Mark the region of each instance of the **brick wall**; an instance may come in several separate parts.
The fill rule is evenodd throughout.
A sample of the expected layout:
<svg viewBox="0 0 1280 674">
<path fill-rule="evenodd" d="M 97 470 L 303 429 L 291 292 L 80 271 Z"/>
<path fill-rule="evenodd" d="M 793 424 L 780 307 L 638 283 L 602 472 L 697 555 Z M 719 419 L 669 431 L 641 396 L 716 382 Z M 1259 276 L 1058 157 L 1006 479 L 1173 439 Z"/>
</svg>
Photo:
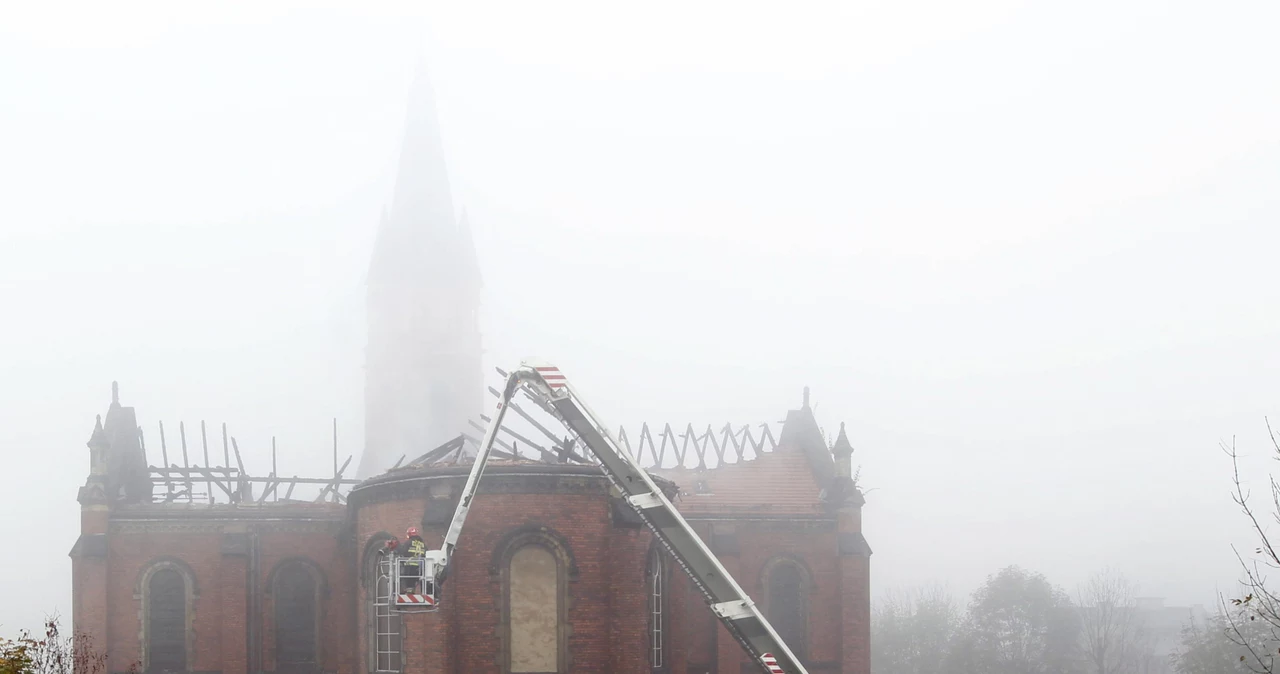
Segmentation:
<svg viewBox="0 0 1280 674">
<path fill-rule="evenodd" d="M 481 674 L 502 672 L 504 651 L 503 622 L 502 552 L 511 534 L 545 529 L 548 535 L 562 542 L 571 558 L 571 569 L 565 569 L 568 661 L 572 673 L 637 674 L 647 671 L 644 561 L 651 539 L 647 530 L 614 527 L 604 479 L 598 475 L 565 477 L 558 485 L 564 488 L 559 494 L 538 490 L 522 494 L 520 479 L 486 473 L 486 487 L 475 499 L 454 557 L 441 616 L 453 636 L 449 659 L 456 673 Z M 358 547 L 362 550 L 380 532 L 401 533 L 408 525 L 447 519 L 427 511 L 433 508 L 451 513 L 454 503 L 448 499 L 430 500 L 423 496 L 361 504 L 356 515 Z M 423 620 L 416 616 L 406 623 L 406 650 L 411 652 L 406 667 L 418 660 L 416 653 L 437 648 L 420 636 Z M 440 544 L 445 524 L 423 527 L 423 536 L 430 548 Z M 361 587 L 361 617 L 366 620 L 368 592 Z M 362 650 L 367 647 L 361 628 Z M 433 635 L 446 628 L 431 628 Z"/>
<path fill-rule="evenodd" d="M 870 633 L 869 558 L 864 556 L 845 556 L 840 558 L 841 576 L 842 581 L 840 593 L 843 622 L 843 633 L 844 651 L 842 657 L 843 674 L 870 674 Z"/>
<path fill-rule="evenodd" d="M 145 662 L 142 647 L 144 606 L 141 583 L 143 574 L 152 563 L 163 560 L 176 561 L 194 576 L 194 586 L 188 594 L 188 666 L 195 671 L 217 671 L 223 669 L 223 648 L 222 631 L 224 619 L 222 601 L 227 590 L 221 571 L 220 535 L 216 533 L 157 533 L 114 533 L 108 535 L 108 584 L 106 601 L 110 626 L 112 666 L 123 668 L 134 662 Z"/>
<path fill-rule="evenodd" d="M 358 564 L 368 542 L 382 531 L 401 536 L 408 525 L 420 526 L 429 546 L 438 546 L 455 502 L 424 490 L 352 505 L 350 539 L 337 527 L 291 531 L 287 516 L 268 526 L 246 520 L 211 523 L 183 520 L 113 529 L 107 536 L 106 558 L 77 558 L 73 564 L 76 621 L 104 632 L 113 673 L 142 658 L 143 609 L 139 583 L 148 566 L 169 559 L 192 574 L 189 666 L 192 671 L 249 674 L 256 661 L 264 672 L 275 672 L 273 572 L 282 564 L 303 557 L 321 573 L 319 658 L 323 671 L 344 674 L 367 673 L 367 589 L 359 580 Z M 405 674 L 484 674 L 501 672 L 503 647 L 500 549 L 513 532 L 544 528 L 564 544 L 573 562 L 566 574 L 568 672 L 638 674 L 649 671 L 646 560 L 653 538 L 647 530 L 615 524 L 604 479 L 573 474 L 523 492 L 520 478 L 487 474 L 485 487 L 475 501 L 445 589 L 444 608 L 436 614 L 405 616 Z M 799 559 L 808 573 L 806 655 L 814 673 L 869 674 L 869 559 L 864 555 L 838 554 L 837 529 L 832 522 L 789 523 L 738 520 L 732 525 L 733 549 L 721 557 L 743 588 L 767 609 L 763 571 L 779 553 Z M 677 566 L 672 566 L 668 585 L 667 670 L 670 674 L 739 674 L 748 663 L 738 646 L 712 617 L 703 599 Z M 856 512 L 841 513 L 839 528 L 845 534 L 860 528 Z M 255 623 L 260 653 L 252 654 L 249 623 Z M 713 541 L 708 522 L 694 521 L 701 536 Z M 259 592 L 255 602 L 248 596 L 252 570 Z"/>
<path fill-rule="evenodd" d="M 107 584 L 107 564 L 105 558 L 97 557 L 72 559 L 72 591 L 74 632 L 88 635 L 94 648 L 100 650 L 105 649 L 109 657 L 107 665 L 110 671 L 118 671 L 124 668 L 111 661 L 110 643 L 111 627 L 105 600 Z"/>
<path fill-rule="evenodd" d="M 607 567 L 610 577 L 609 603 L 606 614 L 610 627 L 609 642 L 612 647 L 612 657 L 608 671 L 618 674 L 643 674 L 649 671 L 649 616 L 648 611 L 650 587 L 646 572 L 647 560 L 653 537 L 647 529 L 614 528 L 606 543 Z"/>
<path fill-rule="evenodd" d="M 739 530 L 741 569 L 740 585 L 761 605 L 767 616 L 769 609 L 764 577 L 767 563 L 781 555 L 797 560 L 805 567 L 808 578 L 808 595 L 805 599 L 806 615 L 806 643 L 798 646 L 806 655 L 806 662 L 825 663 L 839 661 L 841 651 L 841 627 L 839 571 L 835 554 L 836 536 L 834 531 L 811 530 L 797 526 L 755 526 L 745 522 Z"/>
<path fill-rule="evenodd" d="M 323 533 L 286 533 L 259 536 L 259 586 L 262 590 L 263 671 L 272 672 L 277 670 L 275 659 L 275 598 L 272 586 L 274 575 L 283 565 L 300 561 L 313 565 L 320 573 L 322 582 L 317 609 L 320 621 L 317 654 L 322 670 L 346 674 L 354 672 L 355 646 L 350 637 L 353 631 L 353 617 L 350 611 L 354 572 L 353 559 L 349 549 L 332 535 Z"/>
<path fill-rule="evenodd" d="M 851 643 L 852 649 L 845 649 L 846 633 L 858 633 L 856 627 L 846 631 L 844 604 L 847 594 L 844 590 L 857 591 L 855 583 L 845 582 L 841 558 L 836 554 L 837 538 L 834 522 L 816 521 L 792 523 L 744 520 L 736 521 L 732 527 L 733 551 L 718 550 L 722 562 L 744 589 L 768 615 L 765 570 L 770 561 L 780 556 L 800 561 L 809 580 L 806 602 L 806 661 L 813 673 L 869 674 L 851 663 L 862 662 L 867 641 Z M 671 672 L 680 674 L 731 673 L 754 671 L 737 642 L 712 616 L 702 596 L 687 578 L 677 571 L 671 585 L 672 633 L 669 643 L 672 651 Z M 700 536 L 709 541 L 715 538 L 705 522 L 693 521 Z"/>
<path fill-rule="evenodd" d="M 254 528 L 241 521 L 218 525 L 166 522 L 150 527 L 135 524 L 126 530 L 108 533 L 106 560 L 76 560 L 73 565 L 76 620 L 91 625 L 103 615 L 110 672 L 124 671 L 133 663 L 144 663 L 144 576 L 156 563 L 176 567 L 191 579 L 187 602 L 188 638 L 188 668 L 194 672 L 247 673 L 255 659 L 265 671 L 274 671 L 274 607 L 269 589 L 270 574 L 281 560 L 302 558 L 315 566 L 326 581 L 317 609 L 319 614 L 318 658 L 322 671 L 349 674 L 354 672 L 355 643 L 351 640 L 351 563 L 337 536 L 331 532 L 247 531 Z M 256 565 L 259 613 L 251 617 L 249 591 L 250 569 Z M 250 623 L 257 632 L 262 651 L 253 659 L 249 643 Z M 256 538 L 256 562 L 251 547 Z M 272 528 L 288 528 L 277 523 Z"/>
</svg>

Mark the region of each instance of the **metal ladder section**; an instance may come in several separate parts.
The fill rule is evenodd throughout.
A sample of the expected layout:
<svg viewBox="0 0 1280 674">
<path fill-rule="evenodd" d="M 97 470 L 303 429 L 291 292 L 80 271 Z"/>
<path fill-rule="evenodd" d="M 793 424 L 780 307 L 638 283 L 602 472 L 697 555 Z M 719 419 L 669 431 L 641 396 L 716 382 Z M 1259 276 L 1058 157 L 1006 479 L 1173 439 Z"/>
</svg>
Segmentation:
<svg viewBox="0 0 1280 674">
<path fill-rule="evenodd" d="M 559 418 L 599 459 L 604 473 L 653 532 L 671 556 L 703 594 L 714 614 L 760 667 L 771 674 L 808 674 L 806 670 L 769 623 L 755 604 L 736 582 L 644 469 L 620 447 L 557 368 L 551 365 L 526 363 L 510 374 L 539 405 Z M 516 387 L 508 385 L 501 405 L 508 402 Z"/>
<path fill-rule="evenodd" d="M 400 672 L 402 667 L 402 643 L 401 620 L 394 606 L 395 587 L 394 583 L 395 567 L 393 555 L 383 555 L 377 562 L 376 584 L 374 590 L 374 641 L 373 648 L 375 656 L 374 666 L 375 672 Z"/>
</svg>

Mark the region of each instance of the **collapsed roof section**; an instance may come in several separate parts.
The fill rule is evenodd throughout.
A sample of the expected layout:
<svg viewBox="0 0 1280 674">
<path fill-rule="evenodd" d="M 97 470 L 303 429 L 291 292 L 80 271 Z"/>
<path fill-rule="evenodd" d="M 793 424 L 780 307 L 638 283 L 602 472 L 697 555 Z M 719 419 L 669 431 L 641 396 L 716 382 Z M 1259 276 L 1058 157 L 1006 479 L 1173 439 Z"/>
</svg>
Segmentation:
<svg viewBox="0 0 1280 674">
<path fill-rule="evenodd" d="M 682 511 L 817 514 L 839 504 L 862 498 L 848 464 L 853 450 L 843 426 L 834 445 L 829 444 L 813 413 L 806 388 L 802 407 L 789 411 L 776 437 L 770 425 L 694 429 L 690 423 L 679 433 L 668 423 L 656 432 L 647 423 L 631 434 L 621 427 L 613 438 L 653 475 L 678 484 Z M 145 438 L 133 408 L 120 405 L 118 384 L 113 383 L 112 400 L 105 421 L 100 416 L 89 441 L 91 473 L 84 497 L 103 502 L 238 506 L 313 503 L 345 504 L 348 492 L 362 481 L 345 476 L 353 457 L 339 464 L 336 420 L 334 425 L 333 474 L 321 477 L 279 476 L 273 438 L 271 471 L 264 476 L 253 476 L 246 471 L 238 443 L 224 425 L 214 431 L 212 457 L 206 425 L 200 422 L 198 445 L 194 433 L 189 447 L 186 424 L 179 424 L 176 444 L 167 437 L 163 423 L 158 426 L 159 463 L 150 463 Z M 598 466 L 598 459 L 567 434 L 552 431 L 559 424 L 537 406 L 511 401 L 509 414 L 494 443 L 491 466 L 560 465 Z M 416 457 L 401 456 L 383 475 L 472 464 L 489 418 L 483 415 L 455 438 Z"/>
<path fill-rule="evenodd" d="M 211 434 L 202 420 L 199 424 L 198 439 L 193 426 L 189 443 L 187 424 L 179 422 L 176 439 L 166 434 L 164 422 L 157 423 L 158 457 L 154 445 L 149 456 L 144 430 L 138 425 L 135 409 L 120 404 L 118 383 L 112 382 L 112 399 L 105 420 L 99 416 L 87 445 L 90 450 L 90 476 L 81 492 L 80 501 L 107 504 L 181 504 L 185 506 L 267 505 L 311 503 L 344 503 L 348 490 L 360 481 L 344 477 L 353 457 L 339 465 L 336 419 L 333 428 L 333 473 L 329 476 L 304 477 L 279 475 L 277 471 L 275 439 L 271 443 L 271 470 L 265 475 L 252 475 L 246 470 L 237 439 L 229 433 L 225 423 L 221 425 L 220 436 Z"/>
<path fill-rule="evenodd" d="M 656 433 L 645 423 L 634 436 L 620 428 L 614 437 L 619 446 L 636 458 L 651 474 L 678 484 L 682 512 L 779 512 L 793 515 L 820 514 L 851 500 L 862 501 L 848 463 L 853 450 L 843 426 L 834 446 L 829 444 L 814 415 L 806 388 L 802 407 L 789 411 L 776 440 L 769 424 L 734 428 L 727 424 L 718 432 L 709 426 L 699 433 L 691 424 L 678 434 L 669 423 Z M 598 459 L 567 436 L 558 435 L 547 427 L 559 425 L 538 411 L 512 400 L 508 409 L 514 413 L 498 432 L 490 465 L 598 465 Z M 471 421 L 469 431 L 413 459 L 402 457 L 388 473 L 466 465 L 473 462 L 489 417 L 483 415 L 479 421 Z"/>
</svg>

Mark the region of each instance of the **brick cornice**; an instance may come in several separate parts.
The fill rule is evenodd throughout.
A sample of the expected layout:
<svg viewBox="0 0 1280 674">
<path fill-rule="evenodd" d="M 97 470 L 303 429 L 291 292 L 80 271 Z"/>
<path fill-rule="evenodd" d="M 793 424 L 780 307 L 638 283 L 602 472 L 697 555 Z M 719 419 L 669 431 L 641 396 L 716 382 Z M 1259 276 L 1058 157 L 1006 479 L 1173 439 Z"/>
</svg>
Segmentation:
<svg viewBox="0 0 1280 674">
<path fill-rule="evenodd" d="M 530 465 L 498 466 L 487 468 L 477 491 L 478 495 L 527 493 L 548 494 L 591 494 L 608 495 L 609 481 L 597 466 L 530 464 Z M 451 493 L 460 490 L 471 466 L 452 466 L 393 473 L 374 478 L 356 487 L 350 494 L 349 501 L 353 510 L 369 504 L 417 498 L 431 498 L 433 485 L 438 490 L 441 482 L 449 484 Z"/>
<path fill-rule="evenodd" d="M 835 518 L 822 517 L 794 518 L 779 517 L 771 518 L 749 517 L 715 516 L 698 515 L 700 516 L 686 516 L 685 519 L 692 524 L 723 522 L 730 522 L 736 525 L 738 532 L 757 531 L 786 531 L 835 532 L 837 528 L 837 522 Z"/>
<path fill-rule="evenodd" d="M 109 533 L 116 534 L 166 533 L 171 534 L 200 534 L 223 533 L 232 528 L 235 532 L 242 532 L 262 534 L 275 533 L 324 533 L 337 536 L 344 530 L 344 521 L 303 520 L 247 521 L 234 519 L 216 520 L 165 519 L 113 519 L 109 524 Z"/>
</svg>

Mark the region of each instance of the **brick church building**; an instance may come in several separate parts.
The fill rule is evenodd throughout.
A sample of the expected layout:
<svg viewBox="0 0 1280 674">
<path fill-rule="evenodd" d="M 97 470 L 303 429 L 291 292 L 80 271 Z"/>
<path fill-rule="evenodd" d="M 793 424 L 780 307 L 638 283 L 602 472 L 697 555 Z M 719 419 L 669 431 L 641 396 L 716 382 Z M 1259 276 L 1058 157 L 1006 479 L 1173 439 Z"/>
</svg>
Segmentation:
<svg viewBox="0 0 1280 674">
<path fill-rule="evenodd" d="M 89 439 L 89 476 L 80 491 L 81 535 L 73 549 L 73 620 L 108 655 L 108 671 L 217 673 L 592 674 L 739 674 L 756 671 L 692 586 L 589 460 L 570 461 L 551 436 L 544 447 L 513 431 L 481 482 L 436 613 L 400 613 L 388 604 L 387 581 L 375 561 L 386 540 L 416 525 L 430 547 L 439 544 L 467 475 L 484 402 L 478 325 L 479 269 L 465 219 L 455 219 L 429 84 L 420 74 L 413 87 L 393 204 L 382 218 L 369 277 L 365 448 L 355 478 L 250 477 L 225 431 L 210 460 L 202 426 L 202 451 L 189 463 L 184 430 L 180 466 L 176 447 L 146 447 L 136 411 L 122 404 L 117 389 Z M 799 408 L 788 412 L 775 440 L 770 429 L 696 433 L 640 432 L 635 443 L 619 438 L 667 489 L 673 501 L 812 673 L 869 674 L 869 547 L 861 532 L 862 494 L 857 488 L 845 429 L 829 444 L 813 414 L 806 390 Z"/>
</svg>

